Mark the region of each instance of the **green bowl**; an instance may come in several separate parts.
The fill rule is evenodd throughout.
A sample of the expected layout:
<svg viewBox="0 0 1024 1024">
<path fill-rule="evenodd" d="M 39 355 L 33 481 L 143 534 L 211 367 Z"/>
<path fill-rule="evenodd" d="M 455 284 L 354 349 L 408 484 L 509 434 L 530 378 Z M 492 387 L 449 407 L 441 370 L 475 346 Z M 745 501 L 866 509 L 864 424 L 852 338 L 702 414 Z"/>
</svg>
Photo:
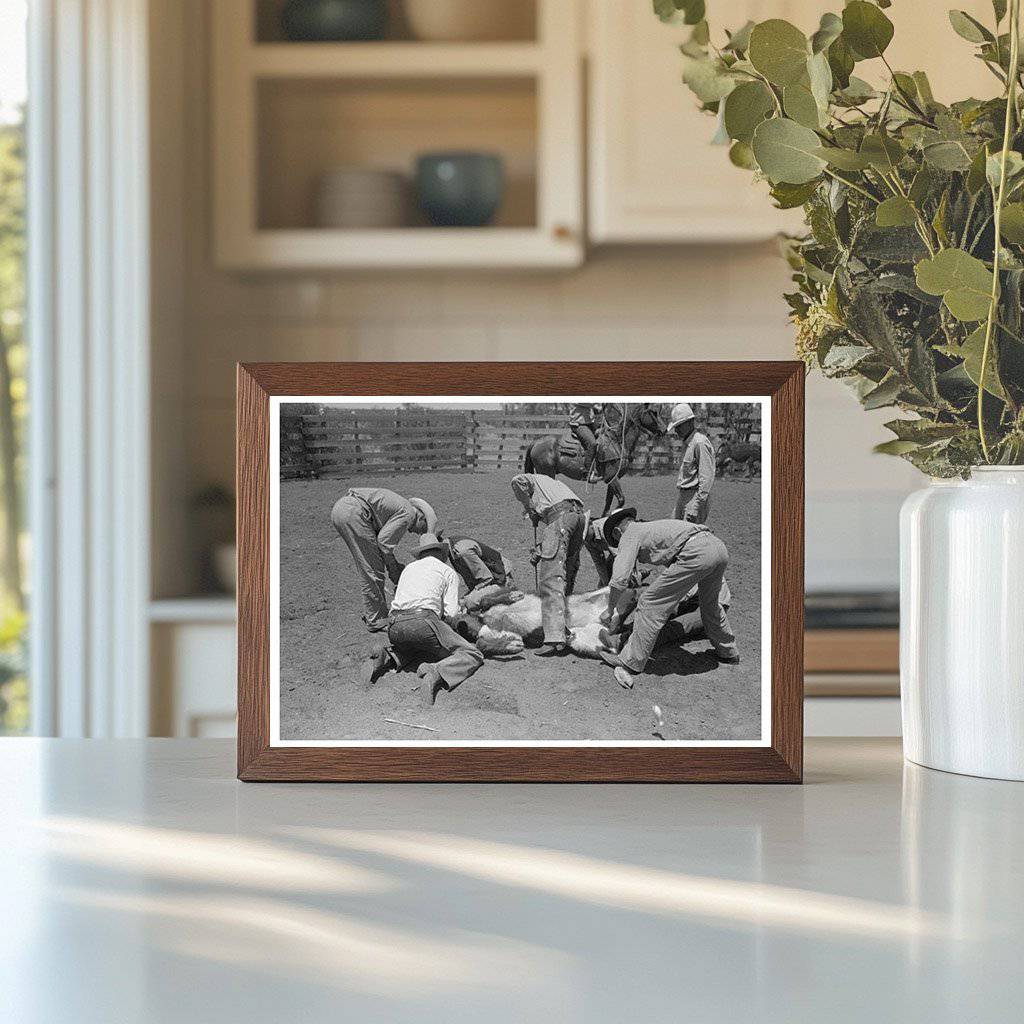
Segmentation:
<svg viewBox="0 0 1024 1024">
<path fill-rule="evenodd" d="M 476 227 L 488 225 L 495 216 L 504 194 L 504 170 L 502 158 L 496 154 L 477 152 L 439 152 L 421 155 L 416 162 L 416 189 L 419 202 L 431 223 L 436 226 Z"/>
<path fill-rule="evenodd" d="M 281 13 L 281 23 L 286 38 L 293 41 L 313 42 L 368 41 L 382 39 L 387 27 L 387 0 L 288 0 Z"/>
</svg>

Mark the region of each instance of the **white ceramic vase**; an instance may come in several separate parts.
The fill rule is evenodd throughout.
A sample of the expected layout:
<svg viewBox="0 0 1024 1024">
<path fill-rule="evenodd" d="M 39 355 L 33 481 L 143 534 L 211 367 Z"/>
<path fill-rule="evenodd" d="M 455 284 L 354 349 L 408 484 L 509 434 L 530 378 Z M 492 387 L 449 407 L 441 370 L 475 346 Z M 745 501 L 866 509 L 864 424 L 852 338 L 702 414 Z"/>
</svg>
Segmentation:
<svg viewBox="0 0 1024 1024">
<path fill-rule="evenodd" d="M 901 513 L 901 615 L 900 660 L 904 752 L 907 758 L 924 766 L 964 774 L 1024 781 L 1024 466 L 975 468 L 971 480 L 937 481 L 907 498 Z"/>
</svg>

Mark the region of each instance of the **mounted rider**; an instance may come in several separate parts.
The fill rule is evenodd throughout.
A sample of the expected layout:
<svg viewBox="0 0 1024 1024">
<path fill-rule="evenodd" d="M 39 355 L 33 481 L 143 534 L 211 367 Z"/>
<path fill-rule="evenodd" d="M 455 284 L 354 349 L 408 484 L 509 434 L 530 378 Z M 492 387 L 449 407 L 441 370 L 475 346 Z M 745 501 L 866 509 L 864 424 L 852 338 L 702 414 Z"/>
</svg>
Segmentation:
<svg viewBox="0 0 1024 1024">
<path fill-rule="evenodd" d="M 569 410 L 569 429 L 572 435 L 582 446 L 586 463 L 593 462 L 597 449 L 597 438 L 598 420 L 602 417 L 603 409 L 602 404 L 588 403 L 571 403 Z"/>
</svg>

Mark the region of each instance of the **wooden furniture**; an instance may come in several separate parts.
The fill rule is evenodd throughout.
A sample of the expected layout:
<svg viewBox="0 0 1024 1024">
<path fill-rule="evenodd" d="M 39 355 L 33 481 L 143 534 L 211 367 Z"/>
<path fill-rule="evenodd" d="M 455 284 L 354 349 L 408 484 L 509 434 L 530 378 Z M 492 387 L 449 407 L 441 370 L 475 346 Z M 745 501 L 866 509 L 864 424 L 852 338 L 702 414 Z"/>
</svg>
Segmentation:
<svg viewBox="0 0 1024 1024">
<path fill-rule="evenodd" d="M 692 95 L 681 83 L 678 44 L 688 37 L 688 27 L 659 23 L 649 3 L 618 0 L 588 0 L 588 211 L 590 239 L 597 243 L 650 242 L 706 243 L 757 240 L 804 228 L 801 210 L 782 212 L 772 208 L 765 184 L 753 184 L 750 173 L 730 165 L 726 149 L 708 144 L 715 133 L 714 119 L 699 111 Z M 993 94 L 997 84 L 971 55 L 971 46 L 954 35 L 943 10 L 937 13 L 929 4 L 895 4 L 885 12 L 897 29 L 889 56 L 893 67 L 927 70 L 938 98 L 945 101 Z M 826 7 L 814 0 L 734 0 L 727 4 L 708 5 L 714 38 L 719 38 L 724 28 L 740 28 L 746 20 L 787 19 L 810 35 Z M 988 25 L 992 19 L 990 0 L 972 0 L 962 6 Z M 877 61 L 858 64 L 857 75 L 880 81 L 886 68 Z M 955 47 L 957 60 L 949 59 Z"/>
<path fill-rule="evenodd" d="M 783 214 L 772 207 L 765 184 L 753 185 L 750 173 L 731 165 L 725 148 L 709 145 L 715 131 L 715 120 L 700 112 L 689 90 L 682 83 L 678 45 L 688 37 L 688 27 L 662 24 L 653 14 L 649 3 L 625 3 L 620 0 L 589 0 L 588 172 L 589 230 L 593 242 L 730 242 L 769 238 L 784 230 L 798 230 L 803 220 L 799 210 Z M 739 28 L 747 19 L 786 18 L 802 25 L 817 21 L 819 5 L 803 0 L 741 0 L 709 10 L 719 32 L 723 24 Z"/>
<path fill-rule="evenodd" d="M 537 0 L 536 40 L 490 43 L 427 43 L 405 40 L 359 43 L 293 43 L 274 38 L 264 3 L 255 18 L 253 0 L 219 0 L 211 9 L 213 37 L 212 112 L 214 245 L 217 264 L 227 268 L 569 266 L 581 262 L 583 251 L 582 176 L 582 86 L 578 0 Z M 320 230 L 312 224 L 312 198 L 321 175 L 343 164 L 411 171 L 420 152 L 455 149 L 488 150 L 502 155 L 509 185 L 494 227 L 463 229 L 413 226 L 403 229 Z"/>
<path fill-rule="evenodd" d="M 680 1019 L 778 1024 L 805 1021 L 1010 1022 L 1024 1004 L 1024 894 L 1019 863 L 1024 837 L 1024 786 L 934 772 L 902 761 L 898 740 L 808 741 L 805 787 L 737 786 L 243 786 L 233 781 L 233 745 L 226 741 L 80 741 L 0 740 L 0 898 L 9 915 L 0 967 L 4 1020 L 21 1024 L 200 1021 L 227 1024 L 462 1021 L 559 1021 L 569 1024 Z"/>
<path fill-rule="evenodd" d="M 713 781 L 800 782 L 802 773 L 804 559 L 804 366 L 798 361 L 649 362 L 639 363 L 468 363 L 240 363 L 237 372 L 238 714 L 238 777 L 247 781 Z M 771 602 L 770 630 L 762 630 L 761 643 L 770 656 L 770 673 L 762 673 L 761 684 L 770 714 L 761 718 L 760 736 L 749 745 L 681 744 L 636 745 L 609 737 L 607 743 L 507 745 L 504 737 L 468 746 L 442 736 L 436 744 L 302 743 L 281 734 L 280 661 L 285 655 L 274 624 L 279 622 L 282 562 L 271 538 L 277 527 L 279 469 L 275 446 L 280 433 L 273 398 L 283 396 L 503 395 L 513 374 L 521 395 L 547 396 L 564 380 L 572 380 L 577 394 L 650 393 L 657 385 L 677 395 L 690 386 L 705 394 L 753 396 L 770 400 L 771 435 L 763 447 L 770 455 L 771 526 L 762 536 L 762 553 L 771 552 L 772 586 L 760 599 Z"/>
</svg>

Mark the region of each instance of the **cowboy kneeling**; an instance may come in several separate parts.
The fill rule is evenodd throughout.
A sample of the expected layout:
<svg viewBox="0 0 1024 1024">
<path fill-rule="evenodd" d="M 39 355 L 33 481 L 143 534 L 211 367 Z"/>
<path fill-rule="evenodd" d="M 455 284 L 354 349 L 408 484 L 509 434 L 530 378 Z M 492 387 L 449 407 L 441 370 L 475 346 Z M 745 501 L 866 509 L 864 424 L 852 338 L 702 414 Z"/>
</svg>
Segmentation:
<svg viewBox="0 0 1024 1024">
<path fill-rule="evenodd" d="M 740 661 L 733 633 L 719 596 L 729 556 L 725 544 L 704 525 L 676 520 L 636 521 L 634 510 L 627 509 L 608 517 L 604 528 L 610 545 L 615 551 L 607 610 L 601 618 L 614 631 L 617 627 L 617 608 L 638 563 L 664 567 L 643 591 L 636 609 L 633 632 L 620 653 L 601 652 L 601 658 L 614 667 L 616 681 L 625 688 L 632 688 L 635 675 L 643 671 L 657 643 L 662 629 L 675 614 L 681 600 L 696 585 L 700 615 L 706 636 L 711 641 L 719 662 L 734 664 Z"/>
<path fill-rule="evenodd" d="M 475 646 L 456 632 L 452 625 L 459 615 L 459 577 L 448 562 L 448 545 L 429 532 L 420 541 L 415 560 L 403 569 L 397 585 L 388 622 L 388 646 L 377 649 L 363 664 L 361 681 L 369 685 L 391 668 L 403 670 L 417 666 L 416 673 L 424 682 L 423 696 L 426 703 L 432 705 L 439 689 L 451 690 L 475 673 L 484 662 L 484 656 Z"/>
</svg>

